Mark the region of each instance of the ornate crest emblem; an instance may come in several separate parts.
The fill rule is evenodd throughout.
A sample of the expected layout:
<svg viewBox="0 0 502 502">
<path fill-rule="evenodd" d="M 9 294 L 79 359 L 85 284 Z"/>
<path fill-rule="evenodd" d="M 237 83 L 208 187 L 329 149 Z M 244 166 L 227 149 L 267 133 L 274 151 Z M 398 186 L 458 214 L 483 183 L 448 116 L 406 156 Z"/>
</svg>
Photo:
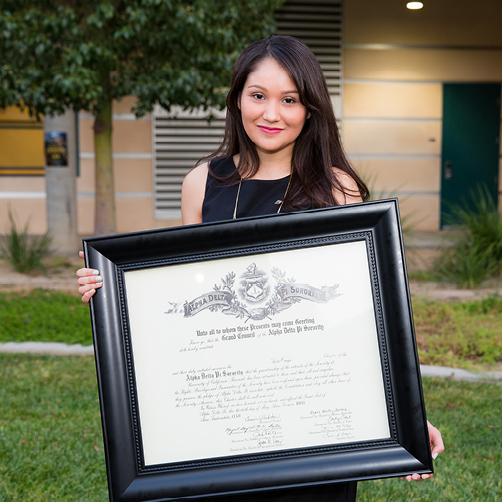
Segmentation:
<svg viewBox="0 0 502 502">
<path fill-rule="evenodd" d="M 258 269 L 255 263 L 252 263 L 241 276 L 242 280 L 239 292 L 245 300 L 256 304 L 266 298 L 269 292 L 269 287 L 267 284 L 268 280 L 266 276 L 266 273 Z"/>
</svg>

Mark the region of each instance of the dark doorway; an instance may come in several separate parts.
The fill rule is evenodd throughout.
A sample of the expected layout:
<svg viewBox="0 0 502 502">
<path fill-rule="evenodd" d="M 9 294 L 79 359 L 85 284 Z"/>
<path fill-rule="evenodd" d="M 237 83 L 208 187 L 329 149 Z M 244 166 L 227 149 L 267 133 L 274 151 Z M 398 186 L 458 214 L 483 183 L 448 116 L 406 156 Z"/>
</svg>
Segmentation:
<svg viewBox="0 0 502 502">
<path fill-rule="evenodd" d="M 470 199 L 471 189 L 480 184 L 484 184 L 497 204 L 498 197 L 499 148 L 501 113 L 500 108 L 501 84 L 444 84 L 443 89 L 443 132 L 441 194 L 441 227 L 451 224 L 449 217 L 452 205 L 461 203 Z"/>
</svg>

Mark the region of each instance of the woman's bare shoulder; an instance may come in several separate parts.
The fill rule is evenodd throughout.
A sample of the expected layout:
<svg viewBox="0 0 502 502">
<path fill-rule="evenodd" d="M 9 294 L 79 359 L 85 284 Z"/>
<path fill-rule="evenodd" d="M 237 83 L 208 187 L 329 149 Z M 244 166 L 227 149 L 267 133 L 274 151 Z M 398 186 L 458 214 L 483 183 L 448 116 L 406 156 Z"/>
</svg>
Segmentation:
<svg viewBox="0 0 502 502">
<path fill-rule="evenodd" d="M 363 202 L 359 188 L 355 180 L 351 176 L 341 169 L 334 167 L 333 168 L 334 173 L 338 181 L 343 188 L 343 192 L 337 188 L 334 188 L 333 193 L 338 204 L 342 205 Z"/>
<path fill-rule="evenodd" d="M 185 177 L 183 183 L 183 187 L 187 186 L 190 188 L 200 185 L 202 183 L 205 187 L 208 172 L 209 168 L 209 161 L 199 165 L 192 169 Z"/>
<path fill-rule="evenodd" d="M 185 176 L 182 187 L 181 207 L 182 219 L 182 225 L 198 223 L 202 222 L 202 208 L 205 192 L 206 183 L 209 167 L 209 163 L 207 162 L 197 166 L 193 169 Z"/>
</svg>

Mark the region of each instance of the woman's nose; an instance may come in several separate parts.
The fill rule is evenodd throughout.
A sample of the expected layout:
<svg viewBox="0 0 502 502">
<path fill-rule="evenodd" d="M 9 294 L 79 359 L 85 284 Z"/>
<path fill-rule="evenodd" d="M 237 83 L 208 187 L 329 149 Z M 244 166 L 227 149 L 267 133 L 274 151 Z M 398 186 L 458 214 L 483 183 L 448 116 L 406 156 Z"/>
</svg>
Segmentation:
<svg viewBox="0 0 502 502">
<path fill-rule="evenodd" d="M 269 100 L 263 114 L 263 118 L 269 122 L 275 122 L 279 120 L 280 118 L 279 108 L 279 104 L 277 103 L 273 100 Z"/>
</svg>

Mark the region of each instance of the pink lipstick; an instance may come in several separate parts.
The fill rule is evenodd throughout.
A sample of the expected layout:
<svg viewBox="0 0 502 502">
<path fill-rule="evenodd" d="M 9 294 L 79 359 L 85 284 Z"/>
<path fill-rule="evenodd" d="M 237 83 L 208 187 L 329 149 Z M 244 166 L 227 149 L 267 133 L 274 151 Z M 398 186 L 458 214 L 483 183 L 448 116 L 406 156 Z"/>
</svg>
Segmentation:
<svg viewBox="0 0 502 502">
<path fill-rule="evenodd" d="M 283 130 L 279 128 L 274 128 L 263 126 L 258 126 L 261 131 L 268 134 L 277 134 Z"/>
</svg>

